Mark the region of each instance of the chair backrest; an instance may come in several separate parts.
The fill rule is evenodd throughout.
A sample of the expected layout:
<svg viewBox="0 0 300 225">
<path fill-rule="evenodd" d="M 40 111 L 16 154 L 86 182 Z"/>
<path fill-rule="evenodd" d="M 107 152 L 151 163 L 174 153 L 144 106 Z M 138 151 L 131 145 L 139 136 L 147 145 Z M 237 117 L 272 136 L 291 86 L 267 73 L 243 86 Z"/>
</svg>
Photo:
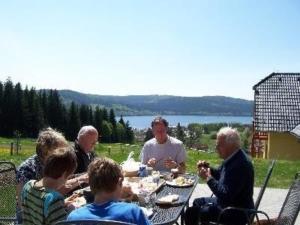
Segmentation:
<svg viewBox="0 0 300 225">
<path fill-rule="evenodd" d="M 294 225 L 300 210 L 300 181 L 299 172 L 298 172 L 295 178 L 295 179 L 291 185 L 285 200 L 283 204 L 278 217 L 275 223 L 275 225 Z"/>
<path fill-rule="evenodd" d="M 258 208 L 262 199 L 264 193 L 267 186 L 273 170 L 274 166 L 276 162 L 276 160 L 272 160 L 267 172 L 267 174 L 264 180 L 263 185 L 261 188 L 257 198 L 255 202 L 254 210 L 258 210 Z"/>
<path fill-rule="evenodd" d="M 100 220 L 85 220 L 67 221 L 61 221 L 57 223 L 55 224 L 57 225 L 135 225 L 131 223 L 121 222 L 122 221 L 107 220 L 102 220 L 98 219 Z"/>
<path fill-rule="evenodd" d="M 16 208 L 17 204 L 16 195 L 16 169 L 14 164 L 10 162 L 2 161 L 0 161 L 0 221 L 15 221 L 16 219 Z"/>
</svg>

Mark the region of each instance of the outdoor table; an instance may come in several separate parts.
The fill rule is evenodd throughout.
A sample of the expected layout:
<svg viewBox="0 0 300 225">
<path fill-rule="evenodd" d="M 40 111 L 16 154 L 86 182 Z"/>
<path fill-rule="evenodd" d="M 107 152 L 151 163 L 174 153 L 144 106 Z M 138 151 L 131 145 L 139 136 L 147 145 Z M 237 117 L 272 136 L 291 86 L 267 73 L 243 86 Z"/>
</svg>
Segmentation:
<svg viewBox="0 0 300 225">
<path fill-rule="evenodd" d="M 195 180 L 194 184 L 192 186 L 186 187 L 174 187 L 166 185 L 165 185 L 158 191 L 157 195 L 157 199 L 170 193 L 173 194 L 177 194 L 181 196 L 184 196 L 184 201 L 182 204 L 167 206 L 157 205 L 153 208 L 154 213 L 150 220 L 154 225 L 165 225 L 177 223 L 177 221 L 181 215 L 181 224 L 183 224 L 183 217 L 182 217 L 185 209 L 188 205 L 189 204 L 189 200 L 195 188 L 198 183 L 198 176 L 196 175 L 190 175 L 191 178 Z"/>
<path fill-rule="evenodd" d="M 194 181 L 193 185 L 186 187 L 176 187 L 165 184 L 157 191 L 156 195 L 156 199 L 158 199 L 169 194 L 177 194 L 183 197 L 181 202 L 179 204 L 169 205 L 161 205 L 161 204 L 153 206 L 153 215 L 149 218 L 151 222 L 155 225 L 170 225 L 176 223 L 181 215 L 181 224 L 184 224 L 183 220 L 183 216 L 186 206 L 188 208 L 189 200 L 197 184 L 199 179 L 197 175 L 186 174 L 186 176 L 196 181 Z M 93 201 L 93 194 L 89 191 L 84 193 L 84 197 L 85 197 L 88 203 Z"/>
</svg>

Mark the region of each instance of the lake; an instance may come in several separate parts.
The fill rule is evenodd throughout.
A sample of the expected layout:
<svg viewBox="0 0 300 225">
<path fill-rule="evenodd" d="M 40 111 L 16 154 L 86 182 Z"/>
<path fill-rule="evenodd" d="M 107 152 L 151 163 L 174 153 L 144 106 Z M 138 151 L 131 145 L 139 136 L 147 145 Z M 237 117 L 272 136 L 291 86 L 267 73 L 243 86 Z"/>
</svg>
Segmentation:
<svg viewBox="0 0 300 225">
<path fill-rule="evenodd" d="M 252 124 L 252 117 L 250 116 L 211 116 L 189 115 L 162 115 L 163 119 L 164 118 L 168 121 L 170 126 L 176 126 L 178 122 L 179 123 L 184 126 L 186 126 L 191 123 L 200 123 L 204 124 L 211 123 L 235 123 L 248 124 Z M 156 117 L 154 116 L 124 116 L 123 118 L 125 122 L 128 120 L 130 124 L 133 128 L 142 129 L 150 127 L 151 121 Z M 119 117 L 117 117 L 117 120 L 119 120 Z"/>
</svg>

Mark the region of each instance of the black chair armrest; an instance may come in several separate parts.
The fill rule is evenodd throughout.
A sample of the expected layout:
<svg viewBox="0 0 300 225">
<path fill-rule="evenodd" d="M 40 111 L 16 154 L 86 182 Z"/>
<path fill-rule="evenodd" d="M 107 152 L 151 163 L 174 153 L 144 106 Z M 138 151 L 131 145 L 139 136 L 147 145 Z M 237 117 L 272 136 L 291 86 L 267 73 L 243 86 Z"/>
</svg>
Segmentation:
<svg viewBox="0 0 300 225">
<path fill-rule="evenodd" d="M 223 224 L 221 222 L 222 217 L 224 216 L 226 212 L 231 211 L 238 211 L 244 213 L 244 214 L 247 219 L 247 224 L 251 225 L 253 221 L 254 216 L 256 217 L 259 222 L 258 215 L 259 214 L 260 214 L 264 215 L 267 219 L 268 222 L 270 222 L 269 216 L 264 212 L 259 210 L 251 209 L 242 208 L 236 207 L 227 207 L 223 209 L 219 215 L 218 218 L 217 222 L 214 224 L 219 225 Z"/>
</svg>

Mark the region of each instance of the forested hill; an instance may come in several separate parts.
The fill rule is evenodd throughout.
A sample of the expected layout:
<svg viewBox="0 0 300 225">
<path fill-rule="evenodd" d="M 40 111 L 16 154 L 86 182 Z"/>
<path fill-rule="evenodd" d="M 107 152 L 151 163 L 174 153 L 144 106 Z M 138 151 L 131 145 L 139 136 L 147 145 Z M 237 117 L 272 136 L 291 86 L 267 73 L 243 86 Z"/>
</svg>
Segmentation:
<svg viewBox="0 0 300 225">
<path fill-rule="evenodd" d="M 187 97 L 163 95 L 142 95 L 120 96 L 86 94 L 69 90 L 59 90 L 59 93 L 65 103 L 69 103 L 72 101 L 79 104 L 86 104 L 103 106 L 113 108 L 117 115 L 154 115 L 158 114 L 175 115 L 219 115 L 242 116 L 247 116 L 251 115 L 253 108 L 253 101 L 235 98 L 220 96 Z"/>
</svg>

